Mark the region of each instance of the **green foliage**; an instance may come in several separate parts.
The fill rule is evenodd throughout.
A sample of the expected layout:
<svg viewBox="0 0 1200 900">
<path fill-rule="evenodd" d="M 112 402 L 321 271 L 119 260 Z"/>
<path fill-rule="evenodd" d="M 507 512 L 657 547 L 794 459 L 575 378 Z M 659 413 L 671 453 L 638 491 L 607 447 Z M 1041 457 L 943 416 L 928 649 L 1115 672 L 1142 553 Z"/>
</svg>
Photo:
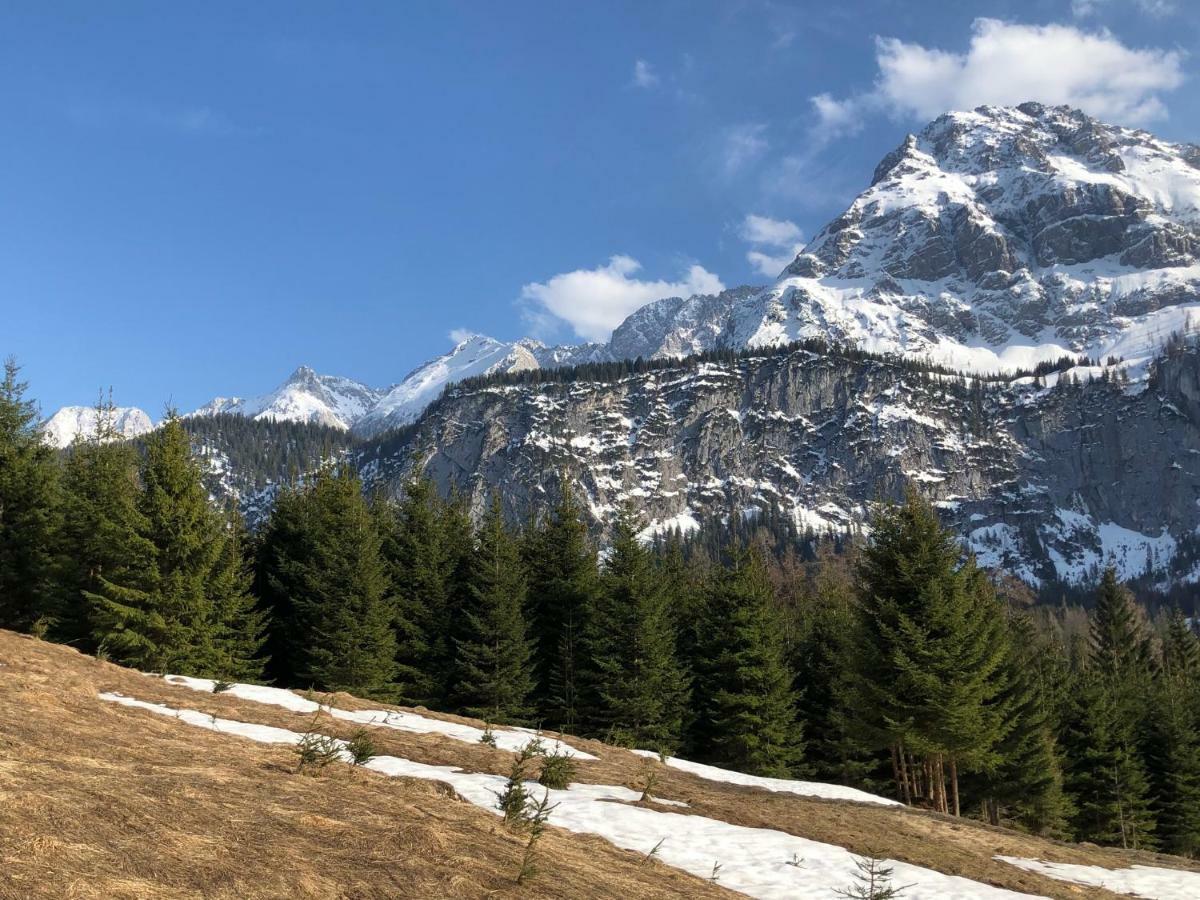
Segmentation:
<svg viewBox="0 0 1200 900">
<path fill-rule="evenodd" d="M 708 747 L 708 761 L 744 772 L 775 777 L 790 777 L 803 759 L 802 728 L 796 717 L 796 698 L 791 686 L 792 676 L 786 665 L 780 618 L 762 560 L 756 551 L 739 551 L 730 564 L 716 571 L 706 599 L 697 666 L 697 697 L 701 710 L 693 746 Z"/>
<path fill-rule="evenodd" d="M 529 796 L 526 784 L 529 774 L 529 764 L 542 752 L 539 746 L 540 742 L 529 741 L 515 756 L 504 789 L 497 793 L 497 809 L 502 812 L 503 820 L 507 825 L 525 825 L 529 813 L 528 806 Z"/>
<path fill-rule="evenodd" d="M 533 690 L 532 651 L 524 614 L 525 578 L 517 540 L 505 525 L 498 497 L 493 500 L 479 530 L 477 546 L 471 558 L 467 583 L 467 599 L 462 611 L 462 637 L 456 641 L 458 650 L 455 671 L 455 695 L 459 706 L 468 715 L 512 723 L 526 720 L 531 712 L 529 698 Z"/>
<path fill-rule="evenodd" d="M 363 696 L 388 698 L 393 692 L 396 638 L 393 629 L 395 610 L 377 520 L 364 500 L 361 482 L 350 471 L 325 468 L 300 488 L 281 497 L 263 542 L 264 574 L 270 592 L 278 635 L 273 650 L 287 662 L 284 671 L 291 683 L 310 684 L 327 691 L 345 691 Z"/>
<path fill-rule="evenodd" d="M 364 728 L 359 728 L 354 732 L 346 743 L 345 750 L 350 756 L 353 764 L 357 766 L 364 765 L 377 755 L 376 745 L 369 731 Z"/>
<path fill-rule="evenodd" d="M 537 648 L 536 663 L 539 681 L 535 697 L 540 718 L 557 729 L 572 730 L 578 726 L 584 704 L 581 692 L 584 688 L 586 622 L 594 609 L 599 585 L 597 554 L 589 539 L 581 508 L 574 498 L 569 480 L 562 474 L 559 483 L 559 500 L 543 524 L 528 529 L 523 548 L 526 567 L 529 574 L 528 590 L 529 606 Z"/>
<path fill-rule="evenodd" d="M 340 743 L 335 739 L 312 730 L 316 725 L 315 720 L 311 728 L 302 736 L 293 749 L 298 759 L 297 773 L 320 771 L 340 758 Z"/>
<path fill-rule="evenodd" d="M 11 357 L 5 361 L 3 378 L 0 382 L 0 627 L 27 631 L 42 617 L 59 618 L 61 596 L 60 575 L 62 562 L 57 545 L 61 513 L 59 469 L 53 451 L 43 443 L 37 426 L 39 417 L 36 405 L 26 397 L 27 384 L 19 380 L 20 367 Z"/>
<path fill-rule="evenodd" d="M 874 517 L 872 539 L 864 551 L 860 571 L 860 648 L 855 656 L 851 692 L 860 738 L 870 746 L 889 748 L 897 762 L 898 788 L 912 792 L 907 772 L 912 757 L 920 758 L 928 775 L 923 791 L 936 810 L 960 813 L 958 770 L 986 770 L 998 762 L 995 749 L 1006 729 L 1000 698 L 1005 688 L 1003 666 L 1009 645 L 1001 610 L 989 583 L 969 559 L 965 564 L 955 536 L 941 526 L 930 503 L 912 491 L 902 506 L 884 505 Z"/>
<path fill-rule="evenodd" d="M 153 563 L 124 571 L 128 579 L 118 584 L 104 574 L 96 574 L 96 589 L 83 592 L 91 604 L 90 622 L 94 644 L 105 644 L 115 661 L 153 671 L 175 671 L 204 676 L 256 675 L 259 667 L 254 655 L 260 642 L 262 619 L 255 614 L 239 538 L 210 503 L 187 435 L 178 417 L 170 412 L 165 423 L 148 438 L 140 473 L 141 489 L 137 499 L 139 548 L 153 548 Z"/>
<path fill-rule="evenodd" d="M 570 754 L 556 747 L 554 751 L 542 758 L 541 767 L 538 779 L 539 783 L 550 789 L 563 790 L 574 780 L 577 772 L 577 766 Z"/>
<path fill-rule="evenodd" d="M 593 733 L 607 733 L 619 743 L 642 747 L 672 749 L 679 744 L 689 692 L 687 679 L 676 655 L 676 626 L 665 584 L 648 549 L 638 540 L 636 517 L 627 509 L 618 518 L 593 613 L 587 621 L 588 693 L 593 705 L 590 717 Z"/>
</svg>

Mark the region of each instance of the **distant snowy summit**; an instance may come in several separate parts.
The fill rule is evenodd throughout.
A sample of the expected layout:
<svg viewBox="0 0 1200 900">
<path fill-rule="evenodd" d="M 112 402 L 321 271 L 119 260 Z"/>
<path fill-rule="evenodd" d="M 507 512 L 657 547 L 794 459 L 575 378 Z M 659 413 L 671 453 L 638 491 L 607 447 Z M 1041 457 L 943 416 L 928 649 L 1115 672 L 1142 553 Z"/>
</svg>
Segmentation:
<svg viewBox="0 0 1200 900">
<path fill-rule="evenodd" d="M 943 115 L 883 157 L 866 189 L 804 247 L 773 285 L 653 301 L 628 317 L 605 343 L 549 347 L 535 340 L 501 341 L 473 334 L 384 390 L 300 367 L 278 389 L 256 398 L 215 399 L 191 415 L 234 413 L 259 418 L 320 423 L 369 437 L 414 422 L 447 385 L 474 376 L 600 361 L 681 356 L 716 349 L 764 348 L 804 338 L 821 338 L 979 373 L 1011 372 L 1068 355 L 1121 359 L 1135 380 L 1169 335 L 1200 313 L 1200 146 L 1162 141 L 1147 132 L 1107 125 L 1073 109 L 1028 103 L 1015 107 L 986 107 Z"/>
<path fill-rule="evenodd" d="M 300 366 L 275 390 L 257 397 L 247 398 L 216 398 L 188 415 L 199 416 L 230 413 L 258 419 L 312 423 L 346 430 L 376 404 L 382 392 L 345 377 L 319 374 L 307 366 Z"/>
<path fill-rule="evenodd" d="M 77 438 L 86 439 L 94 437 L 97 433 L 98 416 L 95 407 L 69 406 L 60 409 L 40 426 L 45 442 L 58 449 L 69 447 Z M 113 417 L 112 424 L 116 434 L 125 439 L 133 438 L 152 431 L 155 426 L 148 414 L 136 407 L 119 407 L 112 410 Z"/>
</svg>

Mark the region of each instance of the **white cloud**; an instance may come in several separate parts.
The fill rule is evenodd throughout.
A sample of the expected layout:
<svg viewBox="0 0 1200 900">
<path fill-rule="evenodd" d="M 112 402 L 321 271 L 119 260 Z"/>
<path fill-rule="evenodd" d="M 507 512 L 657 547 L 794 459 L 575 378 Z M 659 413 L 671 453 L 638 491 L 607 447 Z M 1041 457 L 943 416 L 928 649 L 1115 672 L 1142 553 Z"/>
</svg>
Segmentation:
<svg viewBox="0 0 1200 900">
<path fill-rule="evenodd" d="M 776 246 L 790 245 L 801 239 L 802 232 L 799 227 L 791 220 L 779 220 L 749 213 L 744 219 L 740 228 L 741 237 L 749 243 Z"/>
<path fill-rule="evenodd" d="M 614 255 L 605 265 L 589 270 L 577 270 L 556 275 L 545 282 L 525 284 L 521 292 L 522 300 L 536 305 L 533 315 L 535 320 L 542 309 L 568 324 L 578 336 L 586 340 L 599 341 L 607 339 L 613 329 L 632 313 L 649 302 L 666 297 L 717 293 L 725 288 L 719 277 L 698 265 L 692 264 L 679 281 L 645 281 L 632 277 L 642 268 L 638 261 L 626 255 Z"/>
<path fill-rule="evenodd" d="M 754 247 L 745 254 L 747 259 L 756 272 L 773 279 L 792 262 L 803 246 L 801 229 L 791 220 L 780 220 L 748 213 L 738 230 L 742 239 Z"/>
<path fill-rule="evenodd" d="M 849 98 L 842 100 L 837 100 L 827 93 L 812 96 L 810 100 L 818 117 L 820 129 L 819 133 L 825 140 L 856 133 L 862 129 L 867 111 L 859 98 Z"/>
<path fill-rule="evenodd" d="M 643 59 L 639 59 L 635 61 L 633 72 L 632 84 L 637 87 L 645 89 L 650 89 L 656 87 L 660 84 L 660 78 L 651 63 Z"/>
<path fill-rule="evenodd" d="M 727 174 L 733 174 L 759 159 L 768 151 L 770 144 L 765 135 L 767 128 L 766 124 L 758 123 L 747 123 L 729 128 L 725 131 L 722 147 L 722 164 Z"/>
<path fill-rule="evenodd" d="M 1133 0 L 1134 5 L 1142 12 L 1152 17 L 1159 18 L 1173 14 L 1176 10 L 1176 3 L 1172 0 Z M 1077 18 L 1083 18 L 1097 14 L 1112 1 L 1110 0 L 1072 0 L 1071 6 L 1072 14 Z"/>
<path fill-rule="evenodd" d="M 1154 48 L 1140 49 L 1127 46 L 1106 30 L 1086 31 L 1067 25 L 1030 26 L 980 17 L 973 23 L 970 46 L 963 54 L 887 38 L 876 38 L 877 79 L 873 90 L 841 101 L 821 94 L 811 99 L 823 126 L 835 134 L 854 128 L 860 115 L 881 111 L 928 120 L 953 109 L 969 109 L 981 105 L 1013 105 L 1029 100 L 1073 106 L 1112 122 L 1135 124 L 1167 115 L 1161 95 L 1183 84 L 1182 53 Z"/>
<path fill-rule="evenodd" d="M 455 328 L 448 333 L 448 337 L 453 344 L 457 345 L 476 336 L 478 334 L 471 330 L 463 328 Z"/>
</svg>

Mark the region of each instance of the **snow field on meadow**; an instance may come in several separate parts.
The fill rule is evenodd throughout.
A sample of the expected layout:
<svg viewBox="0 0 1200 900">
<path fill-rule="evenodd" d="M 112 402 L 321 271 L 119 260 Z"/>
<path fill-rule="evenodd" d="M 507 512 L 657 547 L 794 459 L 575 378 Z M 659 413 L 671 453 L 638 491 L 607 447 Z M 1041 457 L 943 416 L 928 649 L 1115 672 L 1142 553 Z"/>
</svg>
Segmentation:
<svg viewBox="0 0 1200 900">
<path fill-rule="evenodd" d="M 664 863 L 706 879 L 716 872 L 719 885 L 764 900 L 826 900 L 837 890 L 853 884 L 857 857 L 843 847 L 817 842 L 778 831 L 740 826 L 709 818 L 627 805 L 638 801 L 641 793 L 619 785 L 572 784 L 567 790 L 548 790 L 553 809 L 549 823 L 573 832 L 599 835 L 620 848 L 655 856 Z M 377 756 L 363 767 L 388 776 L 434 780 L 449 784 L 464 799 L 499 816 L 495 800 L 507 781 L 503 776 L 468 772 L 449 766 L 433 766 L 391 756 Z M 911 900 L 994 900 L 1032 896 L 998 888 L 890 859 L 896 885 L 908 885 L 904 895 Z M 186 724 L 270 744 L 297 744 L 303 735 L 287 729 L 220 718 L 194 710 L 178 709 L 113 693 L 101 693 L 101 700 L 174 718 Z M 532 796 L 548 791 L 535 782 L 526 783 Z M 278 690 L 241 686 L 258 692 Z M 296 708 L 296 712 L 316 712 L 314 708 Z M 186 686 L 201 689 L 195 682 Z"/>
</svg>

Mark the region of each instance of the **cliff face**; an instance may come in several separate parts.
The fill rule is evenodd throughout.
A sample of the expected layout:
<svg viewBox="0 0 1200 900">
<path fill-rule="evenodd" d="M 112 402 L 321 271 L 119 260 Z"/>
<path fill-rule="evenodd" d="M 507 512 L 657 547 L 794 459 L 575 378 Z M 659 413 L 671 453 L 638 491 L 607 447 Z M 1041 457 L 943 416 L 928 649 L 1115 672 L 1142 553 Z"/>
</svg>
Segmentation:
<svg viewBox="0 0 1200 900">
<path fill-rule="evenodd" d="M 416 463 L 446 491 L 458 490 L 479 509 L 496 490 L 515 521 L 554 496 L 560 471 L 567 472 L 599 523 L 624 502 L 633 502 L 654 529 L 690 528 L 707 519 L 757 515 L 769 507 L 816 531 L 859 528 L 867 521 L 871 501 L 899 497 L 911 482 L 931 496 L 985 564 L 1003 567 L 1034 583 L 1051 579 L 1082 581 L 1109 560 L 1130 577 L 1152 570 L 1165 575 L 1184 561 L 1178 547 L 1200 524 L 1200 355 L 1184 350 L 1162 360 L 1149 382 L 1128 385 L 1115 378 L 1074 385 L 1050 375 L 1042 387 L 1029 379 L 979 389 L 907 364 L 796 350 L 721 362 L 689 362 L 612 381 L 487 385 L 454 390 L 430 411 L 401 444 L 362 458 L 367 477 L 396 491 Z"/>
</svg>

